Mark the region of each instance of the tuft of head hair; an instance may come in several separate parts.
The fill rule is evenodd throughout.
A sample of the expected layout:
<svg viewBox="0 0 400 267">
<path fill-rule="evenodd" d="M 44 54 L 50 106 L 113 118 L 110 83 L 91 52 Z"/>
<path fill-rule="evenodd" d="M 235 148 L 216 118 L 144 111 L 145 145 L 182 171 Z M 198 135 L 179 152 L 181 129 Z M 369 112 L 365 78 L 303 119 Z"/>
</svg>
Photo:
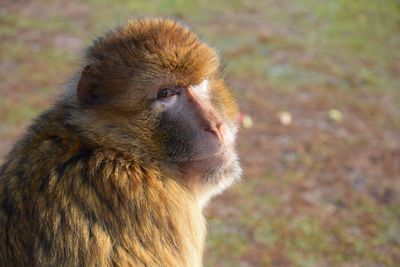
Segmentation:
<svg viewBox="0 0 400 267">
<path fill-rule="evenodd" d="M 200 83 L 206 77 L 220 76 L 220 63 L 216 52 L 202 41 L 186 27 L 171 19 L 151 18 L 144 19 L 130 19 L 115 29 L 94 41 L 87 51 L 86 59 L 88 65 L 92 66 L 94 79 L 98 85 L 102 85 L 104 94 L 116 95 L 127 86 L 127 78 L 139 88 L 148 87 L 149 83 L 159 85 L 166 83 L 175 84 L 183 87 Z"/>
</svg>

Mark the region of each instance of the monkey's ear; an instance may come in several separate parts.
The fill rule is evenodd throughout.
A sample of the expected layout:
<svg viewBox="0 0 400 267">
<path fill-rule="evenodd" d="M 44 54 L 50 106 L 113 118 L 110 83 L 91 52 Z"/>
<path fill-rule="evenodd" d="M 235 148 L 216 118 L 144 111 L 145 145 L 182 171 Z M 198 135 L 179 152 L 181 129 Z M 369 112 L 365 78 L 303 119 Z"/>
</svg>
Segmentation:
<svg viewBox="0 0 400 267">
<path fill-rule="evenodd" d="M 95 95 L 94 92 L 96 88 L 96 85 L 94 77 L 93 72 L 92 66 L 88 65 L 87 64 L 82 71 L 80 79 L 77 86 L 77 97 L 80 104 L 83 105 L 93 104 L 97 100 Z"/>
</svg>

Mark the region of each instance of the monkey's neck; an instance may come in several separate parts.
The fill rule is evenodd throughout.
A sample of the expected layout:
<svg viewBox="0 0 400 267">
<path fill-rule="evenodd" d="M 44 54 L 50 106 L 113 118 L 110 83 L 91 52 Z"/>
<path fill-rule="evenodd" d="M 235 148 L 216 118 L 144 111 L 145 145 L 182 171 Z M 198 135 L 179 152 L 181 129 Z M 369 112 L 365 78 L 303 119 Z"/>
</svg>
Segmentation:
<svg viewBox="0 0 400 267">
<path fill-rule="evenodd" d="M 126 158 L 114 151 L 95 151 L 88 163 L 89 170 L 96 170 L 87 177 L 98 191 L 102 190 L 106 202 L 110 205 L 118 224 L 112 224 L 117 226 L 124 225 L 125 229 L 121 234 L 130 236 L 128 244 L 144 242 L 150 250 L 166 254 L 157 256 L 166 259 L 171 259 L 171 265 L 166 264 L 165 266 L 173 266 L 178 263 L 173 260 L 178 258 L 180 262 L 177 266 L 184 262 L 183 266 L 200 266 L 205 235 L 205 222 L 201 209 L 191 193 L 181 184 L 174 179 L 163 174 L 161 170 L 157 169 L 150 165 L 144 165 Z M 120 231 L 118 228 L 112 231 Z"/>
</svg>

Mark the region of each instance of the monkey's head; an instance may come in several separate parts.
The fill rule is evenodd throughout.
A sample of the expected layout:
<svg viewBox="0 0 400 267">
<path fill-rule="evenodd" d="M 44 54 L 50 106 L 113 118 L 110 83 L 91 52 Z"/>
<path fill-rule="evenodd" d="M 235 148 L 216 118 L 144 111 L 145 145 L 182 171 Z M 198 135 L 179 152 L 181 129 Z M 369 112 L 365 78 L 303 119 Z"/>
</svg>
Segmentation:
<svg viewBox="0 0 400 267">
<path fill-rule="evenodd" d="M 180 171 L 182 179 L 190 188 L 203 194 L 205 190 L 211 195 L 215 194 L 240 176 L 240 169 L 234 147 L 236 130 L 237 107 L 231 94 L 223 82 L 219 60 L 215 51 L 203 42 L 187 28 L 172 20 L 156 19 L 131 20 L 95 41 L 87 52 L 87 63 L 83 69 L 75 91 L 77 111 L 73 118 L 82 133 L 97 145 L 133 153 L 135 156 L 158 163 L 163 168 Z"/>
</svg>

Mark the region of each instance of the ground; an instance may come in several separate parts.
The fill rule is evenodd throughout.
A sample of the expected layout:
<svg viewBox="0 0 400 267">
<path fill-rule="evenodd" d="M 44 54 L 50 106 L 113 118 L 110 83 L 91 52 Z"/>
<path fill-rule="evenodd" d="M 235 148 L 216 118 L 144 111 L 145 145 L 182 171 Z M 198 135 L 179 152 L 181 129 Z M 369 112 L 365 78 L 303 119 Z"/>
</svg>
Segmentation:
<svg viewBox="0 0 400 267">
<path fill-rule="evenodd" d="M 152 15 L 171 16 L 185 21 L 209 43 L 220 50 L 225 63 L 226 80 L 238 99 L 242 112 L 253 119 L 253 127 L 240 129 L 238 147 L 244 169 L 244 179 L 224 194 L 214 199 L 206 210 L 209 230 L 205 266 L 395 266 L 400 262 L 400 17 L 400 2 L 396 0 L 368 1 L 269 0 L 261 1 L 212 1 L 208 0 L 194 1 L 112 1 L 108 0 L 94 1 L 6 1 L 0 7 L 0 162 L 27 125 L 42 110 L 51 105 L 80 65 L 84 47 L 97 35 L 128 16 Z M 289 124 L 282 120 L 282 111 L 293 119 Z"/>
</svg>

